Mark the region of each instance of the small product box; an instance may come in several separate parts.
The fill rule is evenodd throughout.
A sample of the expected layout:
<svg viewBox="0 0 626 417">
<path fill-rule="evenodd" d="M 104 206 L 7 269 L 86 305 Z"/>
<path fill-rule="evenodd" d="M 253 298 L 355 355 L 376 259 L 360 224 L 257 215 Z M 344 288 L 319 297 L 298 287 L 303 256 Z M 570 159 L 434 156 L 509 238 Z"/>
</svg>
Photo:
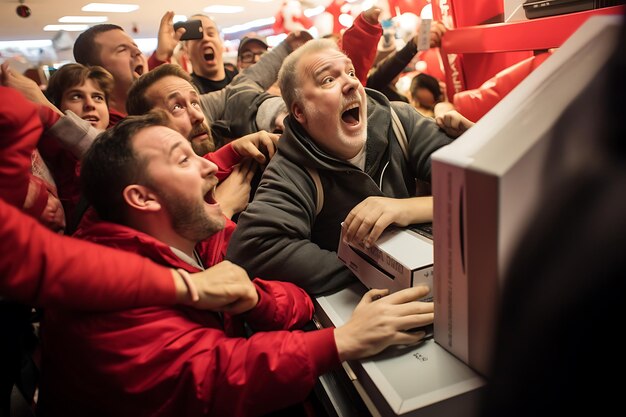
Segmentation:
<svg viewBox="0 0 626 417">
<path fill-rule="evenodd" d="M 385 288 L 393 292 L 406 288 L 427 284 L 431 288 L 431 292 L 423 299 L 430 301 L 432 297 L 433 273 L 433 245 L 431 240 L 410 229 L 394 228 L 388 228 L 370 248 L 366 248 L 362 242 L 347 244 L 343 242 L 345 230 L 342 224 L 342 232 L 338 250 L 338 256 L 367 288 Z"/>
</svg>

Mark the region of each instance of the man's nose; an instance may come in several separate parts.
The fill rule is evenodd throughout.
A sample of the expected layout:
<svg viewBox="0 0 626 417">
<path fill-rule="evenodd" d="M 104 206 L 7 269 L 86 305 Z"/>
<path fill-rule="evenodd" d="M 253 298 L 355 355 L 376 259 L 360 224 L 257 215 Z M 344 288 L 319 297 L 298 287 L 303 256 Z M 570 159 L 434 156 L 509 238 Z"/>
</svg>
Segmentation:
<svg viewBox="0 0 626 417">
<path fill-rule="evenodd" d="M 95 107 L 95 102 L 93 98 L 89 96 L 88 95 L 85 99 L 84 104 L 84 108 L 87 109 L 94 109 Z"/>
<path fill-rule="evenodd" d="M 345 75 L 346 79 L 346 81 L 343 87 L 343 93 L 346 94 L 350 93 L 354 90 L 356 90 L 360 82 L 356 77 L 352 77 L 348 75 Z"/>
<path fill-rule="evenodd" d="M 194 107 L 196 106 L 189 105 L 188 107 L 188 111 L 190 119 L 193 125 L 195 125 L 203 122 L 204 120 L 204 115 L 201 109 Z"/>
<path fill-rule="evenodd" d="M 217 173 L 218 169 L 217 165 L 214 163 L 205 158 L 200 156 L 195 156 L 200 159 L 201 169 L 204 177 L 205 176 L 209 176 L 214 175 Z"/>
</svg>

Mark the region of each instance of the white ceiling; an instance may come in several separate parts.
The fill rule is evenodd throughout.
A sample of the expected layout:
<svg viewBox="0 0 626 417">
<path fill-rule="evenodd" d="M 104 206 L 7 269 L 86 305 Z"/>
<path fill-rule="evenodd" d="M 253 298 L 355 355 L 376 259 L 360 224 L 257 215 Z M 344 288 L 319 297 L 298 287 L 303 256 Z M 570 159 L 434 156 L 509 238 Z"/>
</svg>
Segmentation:
<svg viewBox="0 0 626 417">
<path fill-rule="evenodd" d="M 222 28 L 263 18 L 273 17 L 278 11 L 283 0 L 271 0 L 264 2 L 245 0 L 108 0 L 111 2 L 136 4 L 140 6 L 139 10 L 129 13 L 108 13 L 108 22 L 121 26 L 135 38 L 151 38 L 156 37 L 161 16 L 168 10 L 173 10 L 176 14 L 189 15 L 200 13 L 205 7 L 218 4 L 227 5 L 239 5 L 245 7 L 245 11 L 237 14 L 216 14 L 212 15 Z M 56 32 L 43 32 L 43 27 L 48 24 L 57 24 L 60 17 L 68 15 L 76 16 L 87 15 L 92 16 L 106 14 L 90 12 L 82 12 L 81 8 L 86 4 L 92 2 L 106 2 L 107 0 L 25 0 L 24 4 L 30 7 L 32 14 L 27 18 L 21 18 L 16 13 L 16 7 L 20 5 L 18 0 L 0 0 L 0 41 L 53 39 Z M 328 4 L 331 0 L 306 0 L 311 4 Z M 71 35 L 74 39 L 78 34 L 72 31 Z M 133 27 L 137 27 L 137 32 L 133 34 Z"/>
</svg>

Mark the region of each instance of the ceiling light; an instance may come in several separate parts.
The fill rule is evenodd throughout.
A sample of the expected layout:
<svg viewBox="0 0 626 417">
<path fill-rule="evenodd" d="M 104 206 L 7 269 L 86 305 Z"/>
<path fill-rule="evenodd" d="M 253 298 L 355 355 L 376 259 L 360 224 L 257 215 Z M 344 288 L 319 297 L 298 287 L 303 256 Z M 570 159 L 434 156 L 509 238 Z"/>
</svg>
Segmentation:
<svg viewBox="0 0 626 417">
<path fill-rule="evenodd" d="M 64 24 L 60 25 L 48 25 L 44 26 L 43 30 L 46 31 L 58 31 L 62 30 L 69 31 L 83 31 L 88 30 L 89 26 L 85 24 L 80 25 L 80 24 L 73 25 L 71 24 Z"/>
<path fill-rule="evenodd" d="M 31 40 L 9 41 L 0 41 L 0 49 L 13 48 L 41 48 L 48 47 L 52 45 L 52 41 L 48 39 L 44 40 Z"/>
<path fill-rule="evenodd" d="M 214 5 L 206 7 L 202 10 L 207 13 L 224 14 L 230 14 L 242 12 L 244 11 L 244 7 L 238 6 L 215 5 Z"/>
<path fill-rule="evenodd" d="M 182 22 L 187 21 L 188 20 L 186 16 L 184 15 L 174 15 L 173 19 L 173 23 Z"/>
<path fill-rule="evenodd" d="M 80 10 L 90 12 L 105 12 L 122 13 L 126 13 L 134 11 L 140 8 L 135 4 L 125 4 L 103 3 L 90 3 L 86 5 Z"/>
<path fill-rule="evenodd" d="M 60 18 L 59 17 L 58 22 L 63 23 L 102 23 L 107 21 L 109 17 L 103 16 L 64 16 Z"/>
<path fill-rule="evenodd" d="M 274 17 L 265 18 L 251 21 L 243 24 L 230 26 L 223 29 L 222 32 L 226 34 L 230 34 L 248 30 L 259 27 L 263 26 L 272 25 L 276 22 Z"/>
</svg>

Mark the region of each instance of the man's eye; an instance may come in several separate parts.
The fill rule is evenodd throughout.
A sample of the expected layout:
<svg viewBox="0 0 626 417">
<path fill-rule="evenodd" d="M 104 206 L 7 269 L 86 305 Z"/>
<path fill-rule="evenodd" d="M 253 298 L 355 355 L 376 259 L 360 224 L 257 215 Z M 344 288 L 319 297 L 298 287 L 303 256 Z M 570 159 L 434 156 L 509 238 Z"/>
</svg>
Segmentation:
<svg viewBox="0 0 626 417">
<path fill-rule="evenodd" d="M 198 102 L 193 102 L 191 103 L 193 107 L 200 108 L 200 103 Z"/>
<path fill-rule="evenodd" d="M 93 97 L 94 100 L 100 102 L 104 102 L 105 100 L 104 96 L 103 96 L 98 95 Z"/>
<path fill-rule="evenodd" d="M 334 79 L 333 77 L 326 77 L 322 80 L 322 84 L 326 84 L 331 83 L 335 80 Z"/>
<path fill-rule="evenodd" d="M 356 76 L 355 71 L 356 70 L 350 70 L 348 73 L 348 74 L 350 77 L 354 77 Z"/>
<path fill-rule="evenodd" d="M 172 111 L 174 111 L 179 110 L 183 108 L 180 104 L 174 104 L 172 107 Z"/>
<path fill-rule="evenodd" d="M 189 157 L 185 156 L 180 162 L 180 164 L 185 164 L 189 162 Z"/>
</svg>

